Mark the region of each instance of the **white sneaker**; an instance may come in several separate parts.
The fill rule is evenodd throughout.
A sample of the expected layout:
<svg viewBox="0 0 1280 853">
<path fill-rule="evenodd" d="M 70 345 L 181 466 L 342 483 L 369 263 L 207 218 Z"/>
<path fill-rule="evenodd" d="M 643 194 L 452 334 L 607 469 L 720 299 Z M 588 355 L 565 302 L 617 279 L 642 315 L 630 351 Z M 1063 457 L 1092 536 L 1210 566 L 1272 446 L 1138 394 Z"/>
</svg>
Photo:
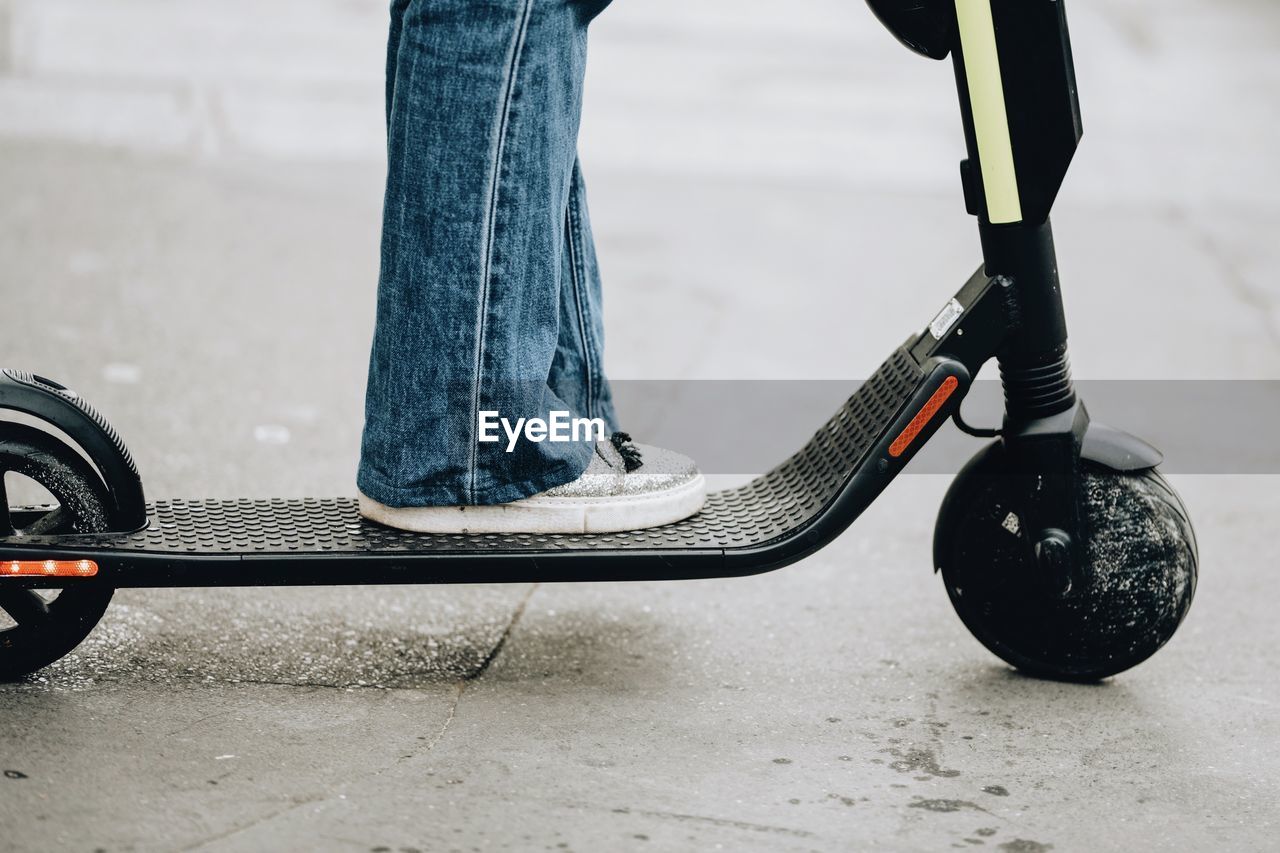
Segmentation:
<svg viewBox="0 0 1280 853">
<path fill-rule="evenodd" d="M 705 479 L 692 460 L 674 452 L 631 442 L 626 433 L 616 433 L 611 441 L 598 441 L 590 464 L 578 479 L 533 496 L 501 505 L 391 508 L 359 493 L 359 511 L 365 518 L 391 527 L 414 532 L 441 534 L 525 533 L 548 534 L 608 533 L 642 529 L 673 523 L 692 516 L 702 509 L 705 497 Z"/>
</svg>

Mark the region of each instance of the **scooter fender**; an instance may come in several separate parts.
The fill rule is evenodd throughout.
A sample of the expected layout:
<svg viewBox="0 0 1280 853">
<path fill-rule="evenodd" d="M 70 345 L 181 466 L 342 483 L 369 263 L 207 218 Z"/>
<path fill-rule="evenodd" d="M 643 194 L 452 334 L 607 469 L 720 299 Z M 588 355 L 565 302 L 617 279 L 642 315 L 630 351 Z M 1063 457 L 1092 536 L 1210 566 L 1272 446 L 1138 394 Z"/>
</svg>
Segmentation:
<svg viewBox="0 0 1280 853">
<path fill-rule="evenodd" d="M 3 368 L 0 372 L 0 408 L 23 413 L 44 421 L 69 436 L 89 458 L 102 478 L 112 504 L 112 526 L 114 531 L 131 532 L 146 527 L 148 519 L 141 479 L 132 456 L 120 436 L 99 412 L 73 391 L 55 382 L 27 372 Z"/>
<path fill-rule="evenodd" d="M 1163 453 L 1143 439 L 1118 429 L 1096 421 L 1090 421 L 1082 441 L 1081 452 L 1082 458 L 1119 472 L 1137 472 L 1155 468 L 1163 462 Z"/>
</svg>

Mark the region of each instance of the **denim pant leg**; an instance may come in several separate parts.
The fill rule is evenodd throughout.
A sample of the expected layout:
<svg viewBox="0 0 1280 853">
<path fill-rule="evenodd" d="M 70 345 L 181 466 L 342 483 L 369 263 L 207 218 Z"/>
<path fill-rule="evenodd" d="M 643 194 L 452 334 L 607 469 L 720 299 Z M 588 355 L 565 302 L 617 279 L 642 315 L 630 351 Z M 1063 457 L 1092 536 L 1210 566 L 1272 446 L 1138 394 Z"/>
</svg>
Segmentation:
<svg viewBox="0 0 1280 853">
<path fill-rule="evenodd" d="M 586 200 L 586 187 L 579 164 L 575 160 L 564 228 L 563 266 L 561 284 L 559 340 L 548 383 L 552 390 L 575 410 L 588 417 L 604 419 L 610 433 L 619 430 L 610 388 L 602 363 L 604 344 L 601 280 Z"/>
<path fill-rule="evenodd" d="M 388 63 L 388 160 L 377 315 L 370 365 L 358 486 L 368 496 L 392 506 L 484 504 L 512 501 L 575 479 L 591 458 L 592 444 L 519 441 L 510 453 L 505 442 L 479 442 L 478 412 L 495 411 L 510 421 L 564 411 L 580 417 L 607 388 L 565 401 L 552 389 L 571 387 L 552 366 L 574 336 L 560 327 L 565 289 L 583 292 L 589 316 L 579 327 L 598 323 L 598 288 L 593 253 L 588 263 L 589 229 L 577 226 L 578 263 L 565 257 L 574 250 L 570 194 L 581 191 L 574 170 L 588 22 L 606 4 L 573 0 L 395 0 Z M 598 372 L 599 352 L 581 351 L 577 357 Z M 599 346 L 599 337 L 578 334 L 579 347 Z M 578 273 L 584 283 L 568 288 L 563 276 Z"/>
</svg>

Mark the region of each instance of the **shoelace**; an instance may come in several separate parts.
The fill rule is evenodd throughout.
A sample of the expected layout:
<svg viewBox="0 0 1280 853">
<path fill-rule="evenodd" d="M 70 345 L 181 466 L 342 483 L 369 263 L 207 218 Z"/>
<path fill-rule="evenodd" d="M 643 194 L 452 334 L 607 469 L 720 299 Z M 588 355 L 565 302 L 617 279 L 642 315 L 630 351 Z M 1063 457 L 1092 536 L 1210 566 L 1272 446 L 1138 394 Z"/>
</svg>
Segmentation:
<svg viewBox="0 0 1280 853">
<path fill-rule="evenodd" d="M 614 432 L 610 440 L 613 445 L 623 460 L 625 472 L 630 473 L 641 467 L 643 463 L 641 451 L 633 444 L 631 436 L 624 432 Z"/>
</svg>

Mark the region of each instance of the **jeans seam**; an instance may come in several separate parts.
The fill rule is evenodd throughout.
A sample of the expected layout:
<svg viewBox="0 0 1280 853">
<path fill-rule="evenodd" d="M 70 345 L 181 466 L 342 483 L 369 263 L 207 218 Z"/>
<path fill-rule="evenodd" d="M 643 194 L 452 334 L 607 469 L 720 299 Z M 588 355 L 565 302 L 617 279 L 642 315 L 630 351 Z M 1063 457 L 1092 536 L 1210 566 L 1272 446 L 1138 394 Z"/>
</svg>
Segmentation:
<svg viewBox="0 0 1280 853">
<path fill-rule="evenodd" d="M 594 352 L 590 342 L 585 315 L 582 283 L 586 275 L 582 259 L 578 236 L 580 221 L 577 196 L 577 180 L 575 175 L 571 182 L 566 222 L 570 255 L 570 263 L 579 335 L 582 347 L 586 387 L 587 417 L 595 417 L 596 404 Z"/>
<path fill-rule="evenodd" d="M 469 421 L 470 446 L 467 487 L 471 500 L 475 499 L 478 468 L 479 463 L 476 419 L 480 406 L 485 339 L 494 247 L 494 234 L 496 227 L 502 178 L 501 172 L 506 150 L 506 137 L 508 133 L 512 99 L 532 9 L 532 0 L 524 0 L 511 48 L 495 137 L 484 239 L 480 298 L 477 308 L 477 323 L 471 417 Z"/>
<path fill-rule="evenodd" d="M 390 134 L 392 117 L 395 113 L 396 93 L 400 88 L 399 83 L 399 64 L 404 42 L 404 21 L 410 14 L 411 0 L 407 0 L 400 8 L 398 19 L 394 17 L 396 13 L 396 0 L 393 0 L 390 10 L 392 17 L 391 27 L 395 35 L 395 49 L 394 62 L 388 62 L 388 70 L 390 77 L 389 95 L 386 107 L 387 147 L 390 152 Z M 416 66 L 416 51 L 413 58 Z"/>
<path fill-rule="evenodd" d="M 404 44 L 405 37 L 402 17 L 402 29 L 396 52 L 396 79 L 393 87 L 392 102 L 389 106 L 387 128 L 387 155 L 389 164 L 392 150 L 391 138 L 392 128 L 391 118 L 395 115 L 399 99 L 396 93 L 402 92 L 399 77 L 399 63 Z M 396 226 L 400 235 L 406 231 L 407 206 L 403 204 L 398 205 Z M 401 150 L 409 150 L 410 123 L 406 120 L 401 122 L 400 130 L 402 135 L 400 146 Z M 420 52 L 415 50 L 410 53 L 410 63 L 406 76 L 411 80 L 415 78 Z M 403 9 L 403 17 L 409 17 L 412 3 Z M 386 208 L 388 196 L 384 196 L 384 222 L 386 217 Z"/>
</svg>

